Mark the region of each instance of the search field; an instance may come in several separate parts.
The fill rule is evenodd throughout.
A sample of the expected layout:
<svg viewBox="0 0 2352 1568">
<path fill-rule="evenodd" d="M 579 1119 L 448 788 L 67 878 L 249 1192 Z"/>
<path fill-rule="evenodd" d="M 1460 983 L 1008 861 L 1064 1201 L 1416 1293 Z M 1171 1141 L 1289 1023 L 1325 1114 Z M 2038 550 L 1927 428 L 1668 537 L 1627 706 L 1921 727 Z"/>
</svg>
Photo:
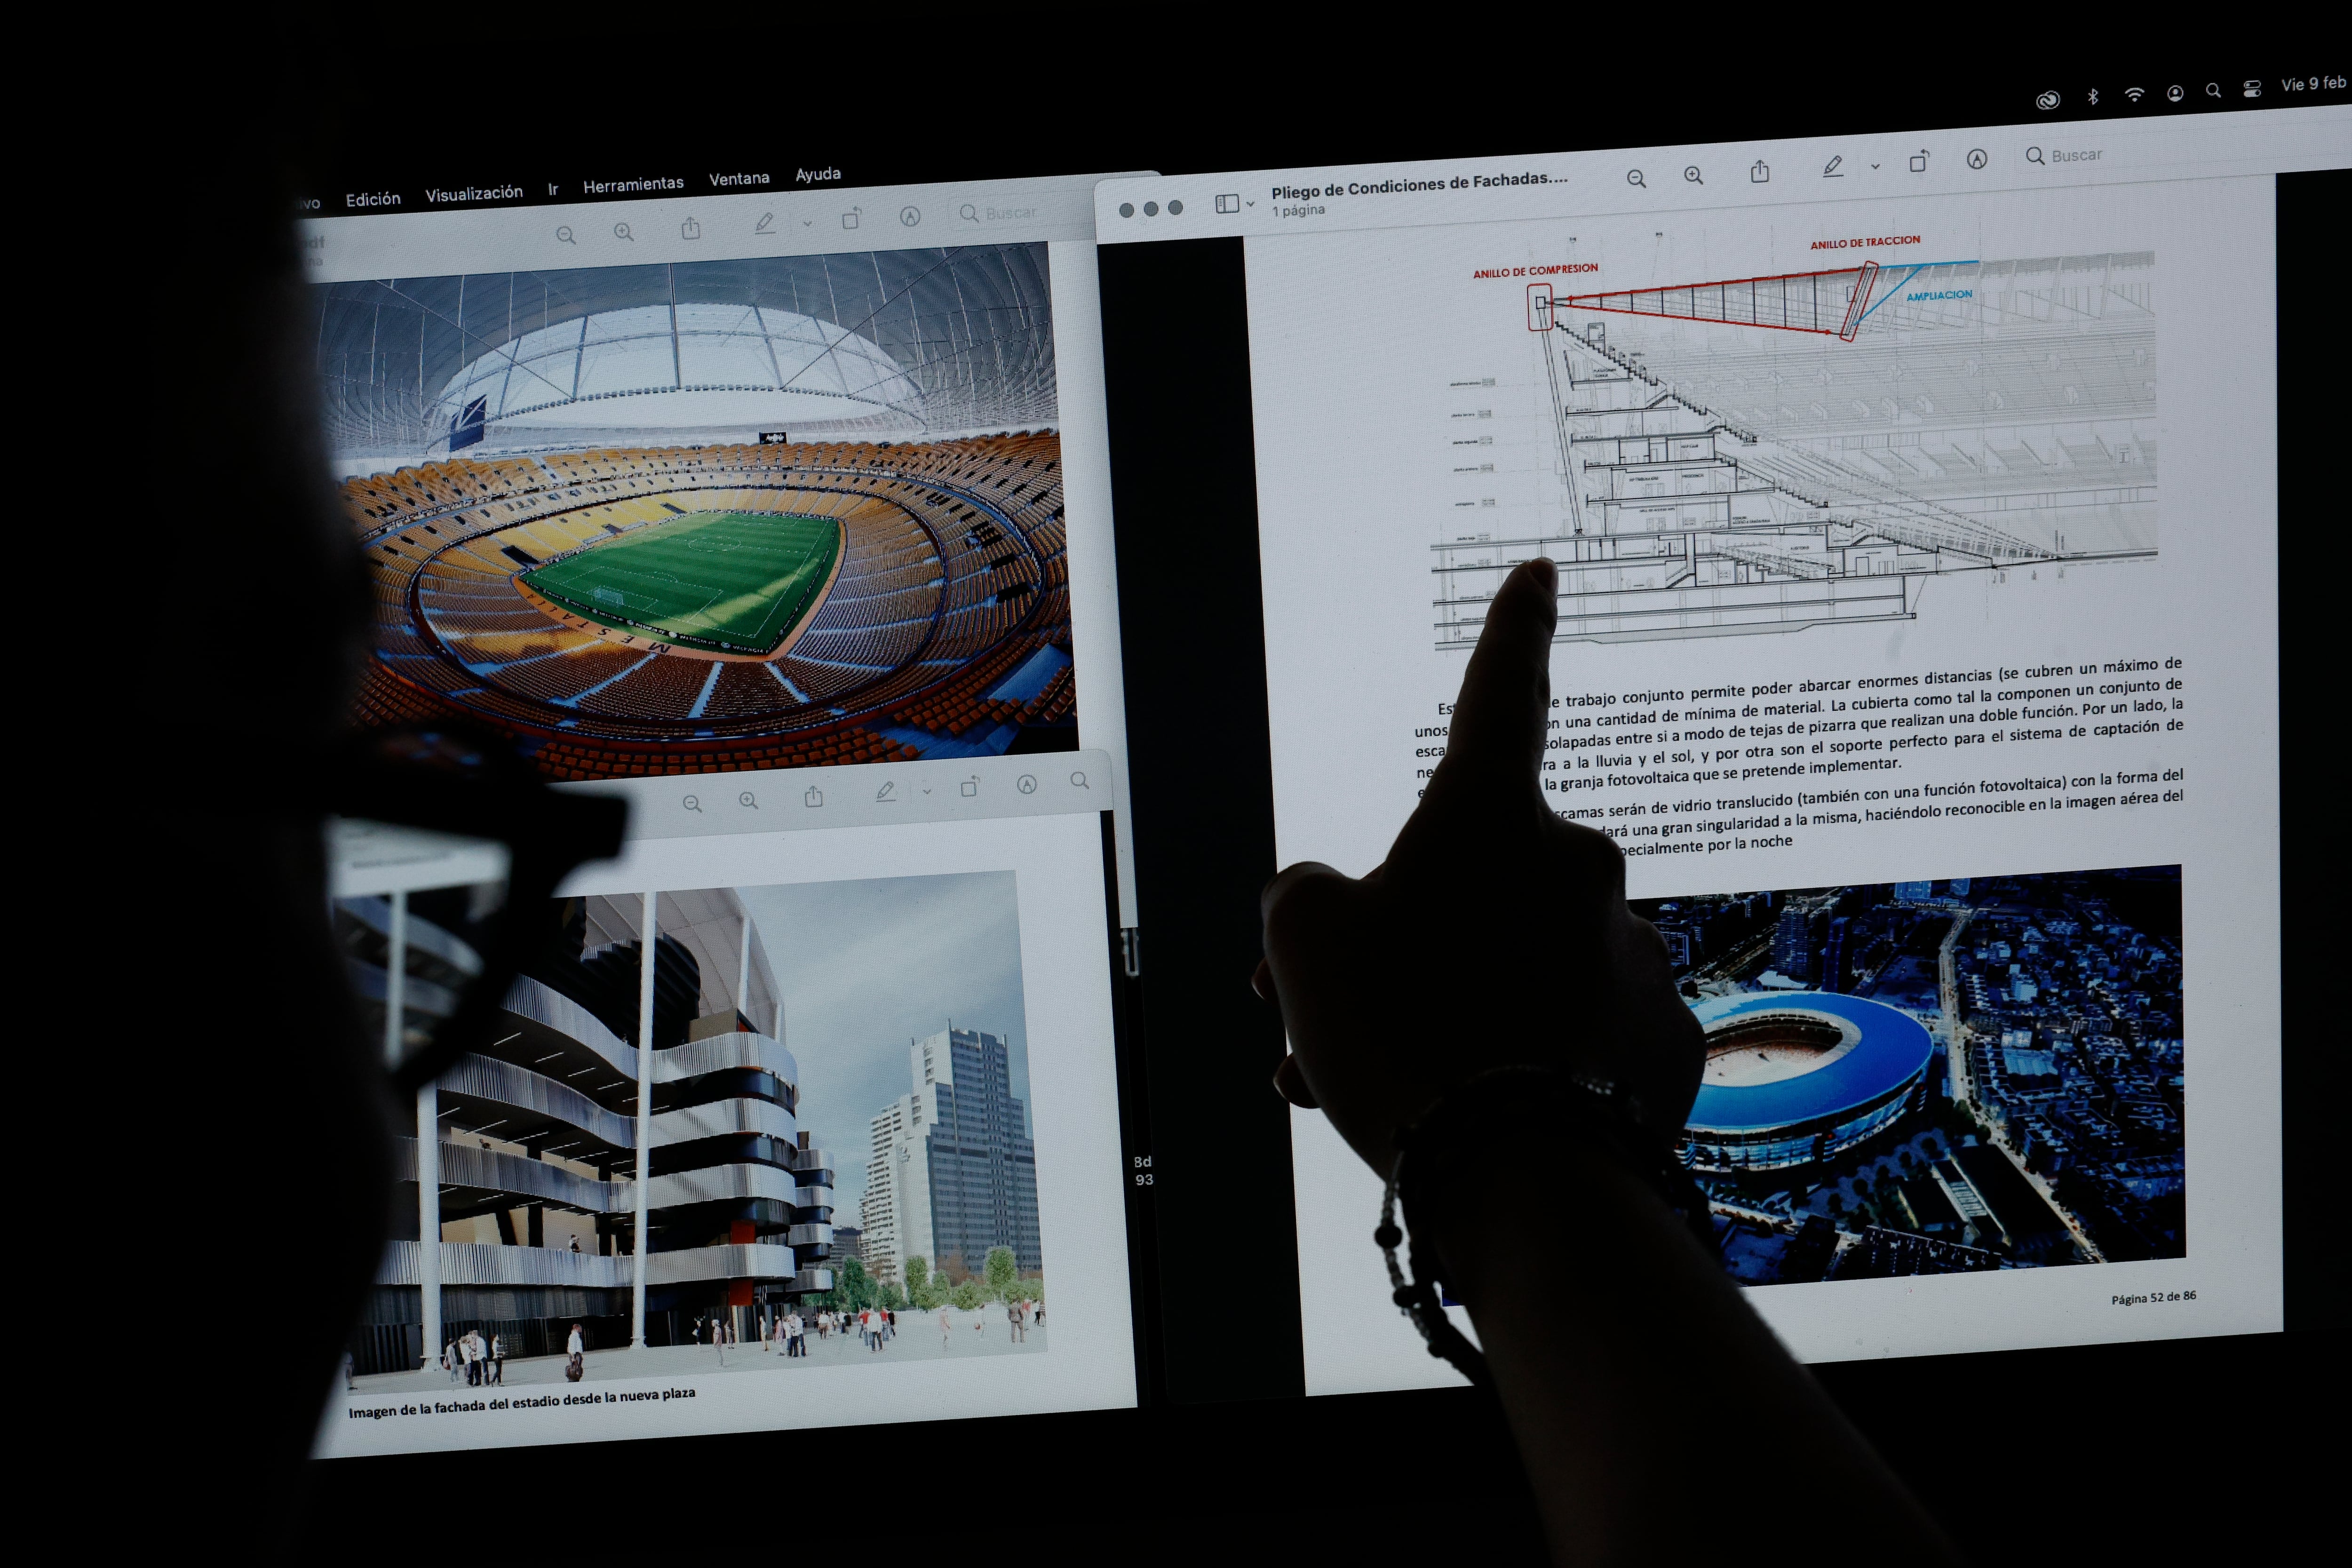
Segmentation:
<svg viewBox="0 0 2352 1568">
<path fill-rule="evenodd" d="M 989 203 L 966 202 L 957 207 L 957 216 L 964 224 L 990 226 L 1009 224 L 1025 224 L 1037 222 L 1045 209 L 1035 202 Z"/>
</svg>

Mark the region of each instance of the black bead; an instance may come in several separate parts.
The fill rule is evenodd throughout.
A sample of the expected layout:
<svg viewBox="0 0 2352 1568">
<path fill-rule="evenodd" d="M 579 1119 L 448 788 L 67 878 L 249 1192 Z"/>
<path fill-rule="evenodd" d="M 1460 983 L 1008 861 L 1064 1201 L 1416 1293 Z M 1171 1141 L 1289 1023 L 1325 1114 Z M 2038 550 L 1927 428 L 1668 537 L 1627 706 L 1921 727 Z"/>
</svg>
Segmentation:
<svg viewBox="0 0 2352 1568">
<path fill-rule="evenodd" d="M 1403 1238 L 1402 1231 L 1392 1224 L 1383 1224 L 1375 1230 L 1373 1237 L 1377 1245 L 1385 1249 L 1393 1249 L 1401 1244 Z"/>
<path fill-rule="evenodd" d="M 1392 1293 L 1392 1301 L 1401 1308 L 1409 1309 L 1415 1304 L 1417 1294 L 1416 1287 L 1403 1286 L 1396 1289 Z"/>
</svg>

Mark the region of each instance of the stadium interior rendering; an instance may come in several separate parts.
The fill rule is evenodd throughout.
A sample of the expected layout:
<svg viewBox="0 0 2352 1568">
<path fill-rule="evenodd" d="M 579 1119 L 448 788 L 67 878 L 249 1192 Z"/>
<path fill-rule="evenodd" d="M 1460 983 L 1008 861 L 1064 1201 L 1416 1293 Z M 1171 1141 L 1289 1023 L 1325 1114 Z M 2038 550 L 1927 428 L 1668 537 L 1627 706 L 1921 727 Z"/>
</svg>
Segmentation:
<svg viewBox="0 0 2352 1568">
<path fill-rule="evenodd" d="M 314 291 L 328 439 L 345 510 L 368 555 L 373 588 L 373 649 L 357 699 L 362 722 L 380 726 L 464 718 L 511 735 L 552 777 L 587 778 L 1057 751 L 1077 746 L 1051 311 L 1043 245 L 323 285 Z"/>
</svg>

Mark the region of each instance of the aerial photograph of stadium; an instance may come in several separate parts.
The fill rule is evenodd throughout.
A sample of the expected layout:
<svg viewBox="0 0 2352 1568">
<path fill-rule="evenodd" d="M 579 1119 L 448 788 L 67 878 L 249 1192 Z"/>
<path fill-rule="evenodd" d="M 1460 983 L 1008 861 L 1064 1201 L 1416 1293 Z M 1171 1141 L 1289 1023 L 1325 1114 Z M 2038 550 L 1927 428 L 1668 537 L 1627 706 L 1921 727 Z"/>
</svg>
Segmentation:
<svg viewBox="0 0 2352 1568">
<path fill-rule="evenodd" d="M 311 289 L 325 435 L 343 507 L 370 562 L 375 624 L 355 717 L 365 727 L 462 720 L 508 734 L 551 777 L 578 779 L 1076 750 L 1077 741 L 1047 247 L 1029 244 L 339 283 Z"/>
<path fill-rule="evenodd" d="M 1679 1154 L 1708 1195 L 1728 1269 L 1745 1284 L 1769 1284 L 2096 1263 L 2186 1256 L 2179 868 L 2161 867 L 1713 895 L 1636 902 L 1660 930 L 1681 989 L 1706 1030 L 1707 1060 Z"/>
</svg>

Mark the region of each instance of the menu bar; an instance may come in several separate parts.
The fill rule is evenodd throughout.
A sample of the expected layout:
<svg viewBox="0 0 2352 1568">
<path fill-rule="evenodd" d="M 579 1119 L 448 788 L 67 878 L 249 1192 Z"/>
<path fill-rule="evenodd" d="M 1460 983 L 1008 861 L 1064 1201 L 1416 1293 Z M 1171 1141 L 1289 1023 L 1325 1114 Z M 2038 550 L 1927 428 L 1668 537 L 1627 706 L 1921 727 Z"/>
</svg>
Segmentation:
<svg viewBox="0 0 2352 1568">
<path fill-rule="evenodd" d="M 306 280 L 320 283 L 466 272 L 542 271 L 993 244 L 1093 240 L 1093 192 L 1099 177 L 1092 174 L 1050 180 L 983 182 L 757 194 L 675 195 L 500 209 L 447 209 L 422 218 L 380 215 L 311 218 L 299 223 Z"/>
<path fill-rule="evenodd" d="M 1097 190 L 1097 240 L 1103 244 L 1628 213 L 1662 213 L 1752 205 L 1986 193 L 2102 184 L 2264 174 L 2352 164 L 2352 106 L 2330 106 L 2285 114 L 2227 114 L 2164 122 L 2112 121 L 1976 128 L 1928 132 L 1703 143 L 1498 158 L 1106 180 Z"/>
</svg>

